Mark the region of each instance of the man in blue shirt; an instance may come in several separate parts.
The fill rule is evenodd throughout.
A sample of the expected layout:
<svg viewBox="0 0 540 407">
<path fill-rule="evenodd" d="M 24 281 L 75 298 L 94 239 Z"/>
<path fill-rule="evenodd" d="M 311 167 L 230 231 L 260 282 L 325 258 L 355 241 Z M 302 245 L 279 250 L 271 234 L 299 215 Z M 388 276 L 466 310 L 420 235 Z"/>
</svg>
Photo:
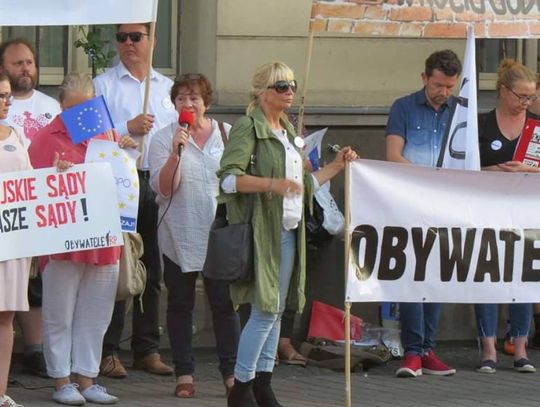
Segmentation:
<svg viewBox="0 0 540 407">
<path fill-rule="evenodd" d="M 393 104 L 390 111 L 386 129 L 386 155 L 388 161 L 435 167 L 441 150 L 441 141 L 449 121 L 449 117 L 452 100 L 451 96 L 462 69 L 461 61 L 452 50 L 436 51 L 425 60 L 425 70 L 421 75 L 424 87 L 419 91 L 397 99 Z M 396 372 L 397 377 L 416 377 L 422 373 L 443 376 L 455 374 L 455 370 L 439 360 L 433 351 L 435 344 L 434 340 L 440 313 L 440 304 L 428 303 L 400 303 L 401 339 L 405 354 L 400 367 Z"/>
</svg>

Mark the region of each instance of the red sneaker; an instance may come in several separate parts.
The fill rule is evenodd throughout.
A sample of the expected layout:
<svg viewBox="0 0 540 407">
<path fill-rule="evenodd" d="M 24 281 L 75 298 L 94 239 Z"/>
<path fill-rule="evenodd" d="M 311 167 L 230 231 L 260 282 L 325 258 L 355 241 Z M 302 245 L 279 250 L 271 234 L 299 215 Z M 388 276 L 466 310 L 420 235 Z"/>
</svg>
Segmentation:
<svg viewBox="0 0 540 407">
<path fill-rule="evenodd" d="M 422 361 L 420 355 L 406 354 L 404 358 L 403 358 L 401 362 L 400 367 L 396 372 L 396 376 L 405 378 L 406 377 L 416 377 L 422 375 Z"/>
<path fill-rule="evenodd" d="M 437 357 L 433 351 L 430 351 L 421 358 L 421 362 L 422 370 L 425 374 L 443 376 L 447 376 L 455 374 L 456 370 L 450 367 L 445 364 Z"/>
</svg>

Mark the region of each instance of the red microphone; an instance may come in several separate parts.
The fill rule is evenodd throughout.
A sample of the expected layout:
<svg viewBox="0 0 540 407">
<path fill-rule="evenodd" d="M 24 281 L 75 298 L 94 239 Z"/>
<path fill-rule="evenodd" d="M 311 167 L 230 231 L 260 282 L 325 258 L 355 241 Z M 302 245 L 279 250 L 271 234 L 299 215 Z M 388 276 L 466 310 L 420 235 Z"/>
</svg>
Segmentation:
<svg viewBox="0 0 540 407">
<path fill-rule="evenodd" d="M 191 127 L 194 121 L 194 115 L 192 111 L 182 110 L 179 116 L 178 122 L 179 122 L 180 127 L 181 127 L 187 130 Z M 183 144 L 179 144 L 178 147 L 178 156 L 181 157 L 182 150 L 183 148 Z"/>
</svg>

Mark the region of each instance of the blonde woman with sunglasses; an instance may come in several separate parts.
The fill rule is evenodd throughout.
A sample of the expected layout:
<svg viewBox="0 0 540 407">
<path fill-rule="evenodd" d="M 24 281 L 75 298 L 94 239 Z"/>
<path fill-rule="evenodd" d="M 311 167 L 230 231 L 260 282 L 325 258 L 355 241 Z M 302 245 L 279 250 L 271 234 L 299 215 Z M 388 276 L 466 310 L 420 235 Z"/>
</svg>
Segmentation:
<svg viewBox="0 0 540 407">
<path fill-rule="evenodd" d="M 280 407 L 271 387 L 271 381 L 279 336 L 281 316 L 286 304 L 289 309 L 301 311 L 304 305 L 305 258 L 304 203 L 312 202 L 313 190 L 342 171 L 346 162 L 357 158 L 356 153 L 349 147 L 342 148 L 333 162 L 313 174 L 304 171 L 301 151 L 304 143 L 302 138 L 297 136 L 284 111 L 292 106 L 297 86 L 292 69 L 280 62 L 270 62 L 258 68 L 252 79 L 251 102 L 247 109 L 247 115 L 239 119 L 231 129 L 228 142 L 223 155 L 219 172 L 221 193 L 218 199 L 226 203 L 229 222 L 238 223 L 244 219 L 247 197 L 253 197 L 253 215 L 251 221 L 253 228 L 255 267 L 254 281 L 246 283 L 236 283 L 231 286 L 231 297 L 235 305 L 251 303 L 251 314 L 241 334 L 234 374 L 235 384 L 228 398 L 228 407 Z"/>
</svg>

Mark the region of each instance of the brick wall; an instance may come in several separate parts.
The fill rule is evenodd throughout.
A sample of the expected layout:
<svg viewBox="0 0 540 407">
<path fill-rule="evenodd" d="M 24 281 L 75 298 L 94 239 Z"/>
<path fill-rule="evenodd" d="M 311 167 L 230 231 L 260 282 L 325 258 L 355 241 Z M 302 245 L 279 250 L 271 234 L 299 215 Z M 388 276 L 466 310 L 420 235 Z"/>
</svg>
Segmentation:
<svg viewBox="0 0 540 407">
<path fill-rule="evenodd" d="M 314 0 L 311 17 L 311 29 L 318 33 L 328 32 L 352 34 L 363 37 L 418 37 L 441 38 L 465 38 L 467 25 L 474 25 L 476 38 L 540 38 L 540 0 L 330 0 L 324 1 Z"/>
</svg>

